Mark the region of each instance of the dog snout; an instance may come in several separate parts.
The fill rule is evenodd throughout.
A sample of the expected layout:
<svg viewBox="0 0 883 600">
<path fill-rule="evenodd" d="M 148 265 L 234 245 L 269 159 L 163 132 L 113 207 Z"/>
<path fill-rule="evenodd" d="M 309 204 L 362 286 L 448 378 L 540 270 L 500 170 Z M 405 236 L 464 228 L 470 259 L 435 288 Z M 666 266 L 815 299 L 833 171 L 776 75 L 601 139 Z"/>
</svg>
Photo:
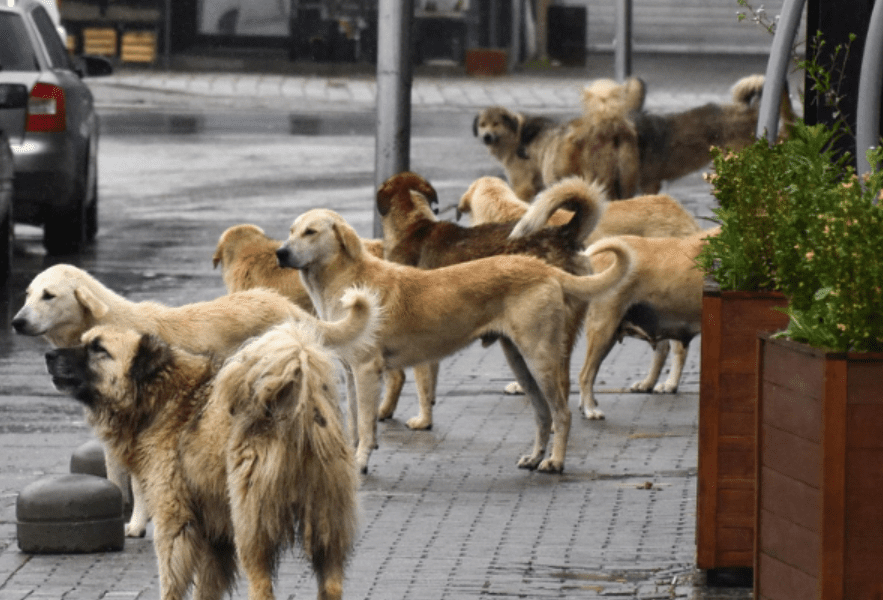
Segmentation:
<svg viewBox="0 0 883 600">
<path fill-rule="evenodd" d="M 491 145 L 496 142 L 494 134 L 489 133 L 485 133 L 482 138 L 483 143 L 487 145 Z"/>
<path fill-rule="evenodd" d="M 23 316 L 16 315 L 11 322 L 12 327 L 17 334 L 22 335 L 35 335 L 33 328 L 29 320 Z"/>
<path fill-rule="evenodd" d="M 297 268 L 293 253 L 291 251 L 287 246 L 282 246 L 276 250 L 276 254 L 278 265 L 283 268 Z"/>
</svg>

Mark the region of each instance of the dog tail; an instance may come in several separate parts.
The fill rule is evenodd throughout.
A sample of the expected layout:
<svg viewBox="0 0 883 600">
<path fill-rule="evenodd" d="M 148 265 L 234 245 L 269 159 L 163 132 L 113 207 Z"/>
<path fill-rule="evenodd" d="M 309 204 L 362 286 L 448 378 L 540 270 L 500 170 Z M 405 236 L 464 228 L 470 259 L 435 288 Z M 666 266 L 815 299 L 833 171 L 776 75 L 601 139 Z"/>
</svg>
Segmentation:
<svg viewBox="0 0 883 600">
<path fill-rule="evenodd" d="M 581 246 L 597 225 L 606 206 L 607 197 L 602 185 L 595 181 L 590 182 L 578 176 L 563 179 L 540 193 L 527 211 L 516 224 L 509 236 L 510 239 L 521 238 L 536 232 L 546 226 L 550 218 L 560 209 L 573 211 L 573 216 L 566 224 L 559 226 L 567 229 L 576 244 Z"/>
<path fill-rule="evenodd" d="M 347 312 L 346 316 L 336 322 L 318 321 L 318 333 L 324 345 L 346 355 L 358 354 L 369 348 L 374 342 L 376 334 L 381 324 L 384 312 L 380 302 L 379 295 L 374 291 L 367 288 L 352 287 L 345 292 L 341 299 L 341 307 Z"/>
<path fill-rule="evenodd" d="M 765 76 L 761 74 L 757 74 L 744 77 L 736 82 L 732 89 L 732 99 L 734 103 L 743 105 L 749 107 L 758 102 L 761 96 L 765 80 Z"/>
<path fill-rule="evenodd" d="M 567 277 L 561 277 L 565 293 L 576 297 L 584 301 L 590 301 L 595 296 L 603 294 L 615 287 L 630 276 L 635 264 L 634 252 L 625 241 L 617 237 L 611 237 L 600 240 L 592 245 L 583 253 L 589 257 L 606 252 L 611 252 L 614 256 L 614 260 L 602 271 L 593 275 L 585 276 L 578 276 L 560 271 Z"/>
</svg>

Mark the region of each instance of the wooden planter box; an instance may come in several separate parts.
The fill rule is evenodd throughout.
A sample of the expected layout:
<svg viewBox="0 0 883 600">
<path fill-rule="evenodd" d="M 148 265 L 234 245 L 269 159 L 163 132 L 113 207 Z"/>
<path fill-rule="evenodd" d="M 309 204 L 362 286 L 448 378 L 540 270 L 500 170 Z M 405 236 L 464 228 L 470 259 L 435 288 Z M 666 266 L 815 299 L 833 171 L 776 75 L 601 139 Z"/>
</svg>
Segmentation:
<svg viewBox="0 0 883 600">
<path fill-rule="evenodd" d="M 761 338 L 759 348 L 758 405 L 757 528 L 754 599 L 762 600 L 876 600 L 883 597 L 883 390 L 883 354 L 829 353 L 789 341 Z"/>
<path fill-rule="evenodd" d="M 788 325 L 788 316 L 772 308 L 785 306 L 786 300 L 781 294 L 757 292 L 722 292 L 716 287 L 707 286 L 703 295 L 700 389 L 697 518 L 697 566 L 701 569 L 752 568 L 754 559 L 755 461 L 757 333 L 782 330 Z"/>
</svg>

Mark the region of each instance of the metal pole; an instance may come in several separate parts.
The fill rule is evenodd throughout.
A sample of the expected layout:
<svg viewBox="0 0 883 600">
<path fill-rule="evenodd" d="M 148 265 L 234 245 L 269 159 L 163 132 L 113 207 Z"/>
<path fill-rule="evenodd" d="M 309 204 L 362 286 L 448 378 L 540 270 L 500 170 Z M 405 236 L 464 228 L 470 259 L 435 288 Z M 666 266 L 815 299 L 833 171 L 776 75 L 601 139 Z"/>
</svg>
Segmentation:
<svg viewBox="0 0 883 600">
<path fill-rule="evenodd" d="M 376 121 L 375 181 L 377 188 L 392 175 L 409 169 L 412 71 L 411 66 L 411 29 L 413 17 L 413 0 L 380 0 L 378 8 L 378 31 Z M 374 207 L 374 237 L 382 237 L 382 228 L 379 215 L 372 200 Z"/>
<path fill-rule="evenodd" d="M 866 154 L 869 149 L 880 144 L 880 121 L 881 87 L 883 83 L 883 0 L 874 3 L 866 38 L 860 75 L 857 100 L 856 145 L 857 173 L 862 175 L 871 171 L 872 166 L 868 161 Z M 873 165 L 874 169 L 880 165 Z"/>
<path fill-rule="evenodd" d="M 511 32 L 510 47 L 508 59 L 508 69 L 510 73 L 513 72 L 520 60 L 521 48 L 521 41 L 522 19 L 524 7 L 523 0 L 511 0 Z"/>
<path fill-rule="evenodd" d="M 778 133 L 779 108 L 787 74 L 787 70 L 796 33 L 800 22 L 805 0 L 785 0 L 770 52 L 761 99 L 756 130 L 756 137 L 760 138 L 765 136 L 771 144 L 776 140 Z"/>
<path fill-rule="evenodd" d="M 616 0 L 616 33 L 614 42 L 615 46 L 615 76 L 619 81 L 623 81 L 631 75 L 632 71 L 632 0 Z"/>
<path fill-rule="evenodd" d="M 171 0 L 165 0 L 165 20 L 164 43 L 164 63 L 166 71 L 170 70 L 170 57 L 171 35 Z"/>
</svg>

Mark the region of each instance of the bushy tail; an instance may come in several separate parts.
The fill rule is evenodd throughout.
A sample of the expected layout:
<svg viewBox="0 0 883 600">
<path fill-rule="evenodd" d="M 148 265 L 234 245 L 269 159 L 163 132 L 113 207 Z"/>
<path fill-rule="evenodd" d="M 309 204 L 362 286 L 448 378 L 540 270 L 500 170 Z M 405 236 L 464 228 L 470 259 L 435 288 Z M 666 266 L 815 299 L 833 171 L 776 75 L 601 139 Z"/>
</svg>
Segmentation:
<svg viewBox="0 0 883 600">
<path fill-rule="evenodd" d="M 612 252 L 616 259 L 602 272 L 588 276 L 577 276 L 562 272 L 567 277 L 561 277 L 565 293 L 575 296 L 584 301 L 591 301 L 592 297 L 605 293 L 618 285 L 630 276 L 635 262 L 633 250 L 622 239 L 615 237 L 609 237 L 594 243 L 583 253 L 590 257 L 603 252 Z"/>
<path fill-rule="evenodd" d="M 516 224 L 509 236 L 510 239 L 525 237 L 545 227 L 551 216 L 559 209 L 566 209 L 573 212 L 573 216 L 563 227 L 569 229 L 576 244 L 581 246 L 597 225 L 607 204 L 607 197 L 603 187 L 595 181 L 589 182 L 577 176 L 564 179 L 554 184 L 539 194 L 528 210 Z"/>
<path fill-rule="evenodd" d="M 732 90 L 733 101 L 738 104 L 743 104 L 747 107 L 753 108 L 759 105 L 765 81 L 765 75 L 756 74 L 742 78 L 735 84 Z M 786 135 L 789 128 L 795 123 L 797 118 L 791 103 L 788 83 L 786 80 L 780 100 L 780 118 L 782 127 L 781 131 L 782 135 Z"/>
<path fill-rule="evenodd" d="M 340 320 L 331 322 L 317 321 L 317 332 L 322 343 L 326 346 L 337 351 L 344 358 L 362 353 L 373 344 L 384 315 L 379 296 L 375 291 L 366 288 L 354 287 L 347 290 L 340 301 L 341 306 L 348 314 Z"/>
</svg>

